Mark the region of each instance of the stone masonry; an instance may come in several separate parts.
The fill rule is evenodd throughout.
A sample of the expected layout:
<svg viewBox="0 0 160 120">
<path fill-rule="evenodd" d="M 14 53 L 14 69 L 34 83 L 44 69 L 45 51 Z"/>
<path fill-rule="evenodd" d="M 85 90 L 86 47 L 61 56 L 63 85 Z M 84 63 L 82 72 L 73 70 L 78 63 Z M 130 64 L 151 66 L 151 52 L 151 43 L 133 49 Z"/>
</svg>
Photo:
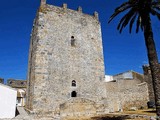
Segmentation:
<svg viewBox="0 0 160 120">
<path fill-rule="evenodd" d="M 105 86 L 103 82 L 104 80 L 104 67 L 103 52 L 102 43 L 101 28 L 100 23 L 98 19 L 98 13 L 95 12 L 93 16 L 82 13 L 82 9 L 80 6 L 77 11 L 72 10 L 67 8 L 66 4 L 63 5 L 63 7 L 58 7 L 51 5 L 46 4 L 45 0 L 41 0 L 41 5 L 37 13 L 33 26 L 30 44 L 29 61 L 28 71 L 27 94 L 26 109 L 35 114 L 45 116 L 54 116 L 58 114 L 67 115 L 67 111 L 77 114 L 81 114 L 85 115 L 85 111 L 90 111 L 94 114 L 105 112 L 106 104 L 104 99 L 106 95 Z M 75 101 L 74 106 L 79 103 L 84 107 L 80 110 L 75 107 L 70 108 L 73 102 L 71 101 Z"/>
<path fill-rule="evenodd" d="M 98 19 L 98 13 L 96 12 L 92 15 L 83 14 L 81 6 L 77 11 L 68 9 L 66 3 L 61 7 L 46 4 L 46 0 L 41 0 L 41 4 L 37 12 L 34 22 L 31 37 L 30 44 L 29 59 L 28 70 L 27 91 L 26 110 L 30 112 L 32 117 L 38 120 L 43 118 L 45 119 L 60 118 L 67 116 L 88 116 L 100 114 L 104 114 L 110 112 L 126 110 L 130 109 L 131 107 L 142 108 L 146 107 L 148 99 L 148 90 L 147 83 L 145 83 L 143 75 L 130 71 L 113 76 L 113 81 L 104 83 L 104 78 L 105 80 L 102 40 L 100 23 Z"/>
<path fill-rule="evenodd" d="M 7 81 L 7 85 L 12 87 L 15 88 L 26 88 L 27 84 L 27 81 L 26 80 L 22 80 L 12 79 L 8 79 Z"/>
<path fill-rule="evenodd" d="M 108 103 L 108 107 L 110 111 L 111 112 L 125 110 L 130 110 L 130 108 L 135 107 L 138 109 L 145 108 L 147 108 L 147 103 L 149 99 L 148 96 L 148 90 L 147 83 L 145 82 L 141 83 L 140 81 L 134 80 L 118 80 L 120 81 L 112 82 L 107 82 L 106 85 L 106 90 L 107 94 L 106 98 Z"/>
</svg>

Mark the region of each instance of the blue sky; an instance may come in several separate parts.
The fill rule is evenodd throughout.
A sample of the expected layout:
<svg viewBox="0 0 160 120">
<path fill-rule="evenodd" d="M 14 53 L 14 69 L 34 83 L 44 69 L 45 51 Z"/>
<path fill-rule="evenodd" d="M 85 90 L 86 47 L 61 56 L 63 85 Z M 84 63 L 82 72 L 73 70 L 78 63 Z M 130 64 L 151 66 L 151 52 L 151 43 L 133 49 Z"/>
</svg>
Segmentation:
<svg viewBox="0 0 160 120">
<path fill-rule="evenodd" d="M 124 29 L 124 30 L 121 34 L 116 30 L 116 26 L 119 21 L 118 17 L 109 24 L 107 23 L 109 16 L 113 13 L 115 8 L 123 2 L 126 0 L 123 0 L 81 0 L 48 0 L 47 3 L 53 5 L 60 6 L 64 3 L 68 3 L 68 8 L 76 10 L 80 5 L 83 9 L 83 12 L 89 14 L 93 14 L 94 10 L 98 12 L 102 28 L 102 35 L 104 52 L 105 72 L 110 75 L 120 73 L 129 70 L 133 70 L 143 74 L 142 65 L 148 63 L 146 49 L 144 41 L 143 32 L 136 34 L 134 28 L 132 34 L 129 35 L 128 28 Z M 22 79 L 26 79 L 27 74 L 28 60 L 28 56 L 30 37 L 32 27 L 36 12 L 39 6 L 40 0 L 3 0 L 0 4 L 0 42 L 1 40 L 0 49 L 0 77 L 5 78 L 5 80 L 9 78 Z M 152 18 L 152 24 L 154 33 L 154 37 L 157 49 L 158 55 L 160 58 L 160 30 L 160 22 L 158 22 L 157 18 Z"/>
</svg>

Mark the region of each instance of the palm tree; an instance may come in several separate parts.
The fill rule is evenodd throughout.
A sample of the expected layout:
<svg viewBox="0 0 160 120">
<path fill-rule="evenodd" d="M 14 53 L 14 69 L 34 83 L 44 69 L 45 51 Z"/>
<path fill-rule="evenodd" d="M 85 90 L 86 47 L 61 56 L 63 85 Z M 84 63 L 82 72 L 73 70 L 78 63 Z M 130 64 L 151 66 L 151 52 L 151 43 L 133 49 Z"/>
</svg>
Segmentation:
<svg viewBox="0 0 160 120">
<path fill-rule="evenodd" d="M 123 4 L 116 8 L 114 13 L 111 16 L 108 23 L 110 23 L 116 16 L 125 11 L 127 11 L 127 13 L 121 18 L 117 28 L 120 32 L 121 33 L 124 27 L 125 28 L 129 23 L 129 32 L 131 33 L 134 22 L 136 22 L 136 34 L 139 30 L 140 27 L 142 31 L 143 31 L 145 40 L 145 42 L 147 49 L 149 64 L 150 65 L 153 82 L 153 87 L 155 96 L 156 112 L 158 117 L 157 120 L 160 120 L 160 69 L 157 55 L 154 41 L 153 36 L 151 21 L 150 15 L 156 16 L 160 21 L 160 2 L 157 0 L 128 0 L 128 1 L 123 3 Z"/>
</svg>

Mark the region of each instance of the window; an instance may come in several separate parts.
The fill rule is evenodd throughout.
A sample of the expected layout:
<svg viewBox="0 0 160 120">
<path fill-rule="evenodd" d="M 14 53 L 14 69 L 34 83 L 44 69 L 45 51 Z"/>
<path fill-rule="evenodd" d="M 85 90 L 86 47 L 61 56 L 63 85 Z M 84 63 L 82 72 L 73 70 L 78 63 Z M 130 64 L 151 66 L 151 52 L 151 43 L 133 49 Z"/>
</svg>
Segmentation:
<svg viewBox="0 0 160 120">
<path fill-rule="evenodd" d="M 72 36 L 70 37 L 74 39 L 74 36 Z"/>
<path fill-rule="evenodd" d="M 73 46 L 75 46 L 75 41 L 74 36 L 71 36 L 71 46 L 75 47 Z"/>
<path fill-rule="evenodd" d="M 72 86 L 75 87 L 76 87 L 76 81 L 74 79 L 72 82 Z"/>
<path fill-rule="evenodd" d="M 77 97 L 77 92 L 76 91 L 72 91 L 71 96 L 72 97 Z"/>
</svg>

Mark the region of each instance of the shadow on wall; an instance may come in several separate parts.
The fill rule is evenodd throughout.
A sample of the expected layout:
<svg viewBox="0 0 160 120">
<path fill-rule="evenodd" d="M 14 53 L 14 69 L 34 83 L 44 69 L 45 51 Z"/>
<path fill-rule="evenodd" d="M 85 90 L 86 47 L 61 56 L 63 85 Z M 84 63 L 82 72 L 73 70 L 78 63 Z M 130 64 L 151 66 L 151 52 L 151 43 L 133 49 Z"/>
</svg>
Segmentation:
<svg viewBox="0 0 160 120">
<path fill-rule="evenodd" d="M 19 114 L 19 112 L 16 106 L 16 116 L 20 115 Z"/>
<path fill-rule="evenodd" d="M 92 120 L 125 120 L 130 118 L 129 115 L 125 115 L 121 116 L 111 116 L 97 117 L 93 117 Z"/>
</svg>

